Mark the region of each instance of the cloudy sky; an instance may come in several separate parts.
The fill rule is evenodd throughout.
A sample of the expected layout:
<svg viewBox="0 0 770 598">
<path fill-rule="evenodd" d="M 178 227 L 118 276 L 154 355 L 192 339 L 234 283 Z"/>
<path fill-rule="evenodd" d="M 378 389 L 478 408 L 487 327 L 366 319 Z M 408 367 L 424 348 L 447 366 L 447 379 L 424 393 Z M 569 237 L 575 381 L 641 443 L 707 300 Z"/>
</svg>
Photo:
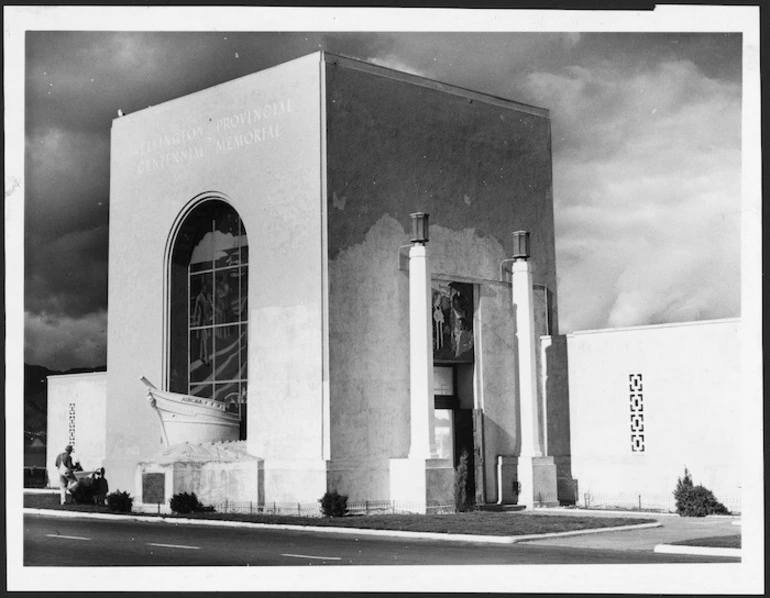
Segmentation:
<svg viewBox="0 0 770 598">
<path fill-rule="evenodd" d="M 107 259 L 109 204 L 109 139 L 111 123 L 119 108 L 130 113 L 322 49 L 549 109 L 552 120 L 556 244 L 561 332 L 740 316 L 740 267 L 742 40 L 740 33 L 445 33 L 219 32 L 27 32 L 25 43 L 25 100 L 24 361 L 57 369 L 106 363 Z"/>
</svg>

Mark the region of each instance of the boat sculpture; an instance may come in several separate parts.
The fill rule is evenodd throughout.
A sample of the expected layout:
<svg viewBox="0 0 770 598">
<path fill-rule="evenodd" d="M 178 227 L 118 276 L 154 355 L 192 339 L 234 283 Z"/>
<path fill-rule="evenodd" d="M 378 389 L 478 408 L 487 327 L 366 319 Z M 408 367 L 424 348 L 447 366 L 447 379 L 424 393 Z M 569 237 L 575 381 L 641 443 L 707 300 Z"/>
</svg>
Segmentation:
<svg viewBox="0 0 770 598">
<path fill-rule="evenodd" d="M 151 406 L 159 416 L 163 438 L 165 445 L 170 446 L 185 442 L 197 443 L 239 440 L 240 418 L 239 414 L 226 411 L 225 405 L 220 401 L 160 390 L 144 377 L 140 379 L 147 388 L 147 397 Z"/>
</svg>

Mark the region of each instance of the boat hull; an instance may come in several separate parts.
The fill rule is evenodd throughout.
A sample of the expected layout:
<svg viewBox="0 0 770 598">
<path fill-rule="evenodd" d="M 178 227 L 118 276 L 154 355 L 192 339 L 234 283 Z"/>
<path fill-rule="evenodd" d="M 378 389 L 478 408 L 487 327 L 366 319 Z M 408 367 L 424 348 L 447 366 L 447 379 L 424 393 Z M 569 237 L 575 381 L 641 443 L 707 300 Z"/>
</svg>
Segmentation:
<svg viewBox="0 0 770 598">
<path fill-rule="evenodd" d="M 148 400 L 159 416 L 165 444 L 169 446 L 185 442 L 198 443 L 239 440 L 240 419 L 238 414 L 226 412 L 218 402 L 193 396 L 160 391 L 148 385 Z"/>
</svg>

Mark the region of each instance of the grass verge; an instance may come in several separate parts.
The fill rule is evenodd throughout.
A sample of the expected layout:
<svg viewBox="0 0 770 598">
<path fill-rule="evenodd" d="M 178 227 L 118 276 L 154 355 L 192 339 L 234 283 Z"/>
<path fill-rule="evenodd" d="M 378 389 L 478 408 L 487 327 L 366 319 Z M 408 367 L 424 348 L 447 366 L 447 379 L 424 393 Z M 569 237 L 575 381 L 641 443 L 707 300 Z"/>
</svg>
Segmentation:
<svg viewBox="0 0 770 598">
<path fill-rule="evenodd" d="M 741 548 L 741 534 L 736 534 L 734 535 L 720 536 L 672 542 L 673 545 L 695 546 L 702 547 L 725 548 Z"/>
<path fill-rule="evenodd" d="M 478 511 L 441 515 L 396 514 L 359 516 L 337 518 L 305 517 L 262 514 L 200 513 L 181 516 L 173 515 L 163 515 L 168 520 L 181 518 L 279 524 L 425 532 L 503 536 L 526 535 L 618 527 L 628 525 L 654 522 L 655 519 L 615 517 L 606 517 L 541 514 L 522 512 L 509 513 Z M 57 495 L 24 495 L 24 506 L 30 508 L 107 513 L 107 508 L 89 505 L 59 505 Z"/>
</svg>

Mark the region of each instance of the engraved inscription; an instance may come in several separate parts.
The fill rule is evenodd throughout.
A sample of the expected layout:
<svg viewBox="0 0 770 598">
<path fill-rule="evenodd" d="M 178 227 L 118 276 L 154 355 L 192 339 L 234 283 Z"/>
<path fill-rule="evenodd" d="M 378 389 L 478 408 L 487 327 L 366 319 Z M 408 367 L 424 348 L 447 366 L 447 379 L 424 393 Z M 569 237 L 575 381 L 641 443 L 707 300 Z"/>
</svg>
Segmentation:
<svg viewBox="0 0 770 598">
<path fill-rule="evenodd" d="M 281 119 L 287 118 L 295 109 L 290 99 L 271 102 L 232 114 L 210 119 L 205 123 L 153 136 L 131 146 L 131 155 L 137 158 L 136 173 L 140 175 L 146 175 L 161 171 L 172 165 L 197 162 L 208 156 L 226 154 L 244 147 L 262 143 L 281 137 Z"/>
</svg>

